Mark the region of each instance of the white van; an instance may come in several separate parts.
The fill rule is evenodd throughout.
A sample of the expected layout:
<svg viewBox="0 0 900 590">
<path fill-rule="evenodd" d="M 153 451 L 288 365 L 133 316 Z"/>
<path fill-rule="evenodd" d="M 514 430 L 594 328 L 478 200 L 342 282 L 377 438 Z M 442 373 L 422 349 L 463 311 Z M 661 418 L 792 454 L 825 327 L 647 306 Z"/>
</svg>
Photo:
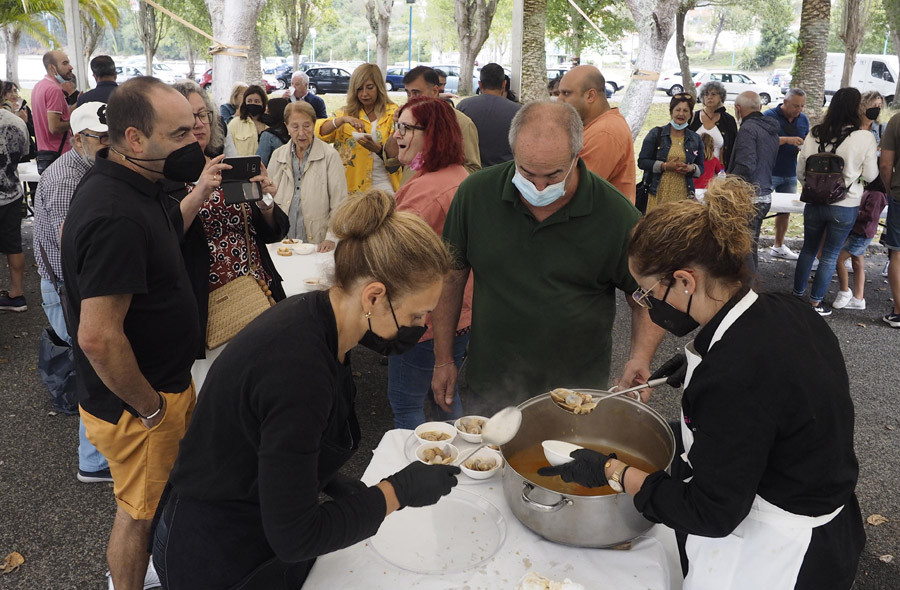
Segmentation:
<svg viewBox="0 0 900 590">
<path fill-rule="evenodd" d="M 886 103 L 892 103 L 900 68 L 900 64 L 897 55 L 875 55 L 859 54 L 851 76 L 849 85 L 856 88 L 862 93 L 873 90 L 879 91 L 885 98 Z M 826 58 L 825 77 L 825 95 L 832 95 L 840 88 L 845 56 L 843 53 L 828 53 Z"/>
</svg>

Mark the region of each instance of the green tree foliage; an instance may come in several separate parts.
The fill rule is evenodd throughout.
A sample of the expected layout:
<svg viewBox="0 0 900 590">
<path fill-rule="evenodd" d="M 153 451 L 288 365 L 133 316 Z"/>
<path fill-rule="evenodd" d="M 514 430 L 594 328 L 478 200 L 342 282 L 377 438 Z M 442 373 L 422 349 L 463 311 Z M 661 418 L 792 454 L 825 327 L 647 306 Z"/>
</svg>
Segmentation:
<svg viewBox="0 0 900 590">
<path fill-rule="evenodd" d="M 768 67 L 780 56 L 787 52 L 792 41 L 788 28 L 794 16 L 792 8 L 789 0 L 773 0 L 757 4 L 758 9 L 756 22 L 761 34 L 760 42 L 750 63 L 744 65 L 750 69 L 762 69 Z"/>
<path fill-rule="evenodd" d="M 605 33 L 601 36 L 567 0 L 547 0 L 547 32 L 549 37 L 566 48 L 573 57 L 579 57 L 582 50 L 590 48 L 602 51 L 621 38 L 627 33 L 635 30 L 635 25 L 623 2 L 615 0 L 574 0 L 581 10 Z"/>
<path fill-rule="evenodd" d="M 889 37 L 890 28 L 888 22 L 888 17 L 885 11 L 885 4 L 890 1 L 885 2 L 877 1 L 871 5 L 867 26 L 866 34 L 859 49 L 859 53 L 866 54 L 880 54 L 884 49 L 885 39 Z M 838 34 L 841 24 L 841 13 L 843 6 L 840 1 L 834 4 L 829 34 L 828 51 L 844 53 L 845 47 Z M 887 53 L 893 53 L 890 40 L 887 45 Z"/>
</svg>

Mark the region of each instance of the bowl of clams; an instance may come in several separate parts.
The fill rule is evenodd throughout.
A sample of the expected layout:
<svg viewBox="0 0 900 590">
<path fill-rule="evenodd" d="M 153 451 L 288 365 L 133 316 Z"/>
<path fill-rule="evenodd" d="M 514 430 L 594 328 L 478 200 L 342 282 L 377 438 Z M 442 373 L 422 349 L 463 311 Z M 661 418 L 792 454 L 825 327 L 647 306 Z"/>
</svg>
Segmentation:
<svg viewBox="0 0 900 590">
<path fill-rule="evenodd" d="M 416 457 L 419 461 L 428 465 L 448 465 L 453 463 L 459 456 L 459 450 L 454 445 L 447 443 L 426 443 L 419 446 L 416 451 Z"/>
<path fill-rule="evenodd" d="M 415 435 L 420 444 L 431 443 L 451 443 L 455 440 L 458 431 L 454 426 L 447 423 L 434 421 L 435 422 L 427 422 L 420 425 L 415 429 Z"/>
<path fill-rule="evenodd" d="M 473 479 L 480 480 L 487 479 L 495 475 L 499 470 L 503 461 L 501 454 L 497 451 L 489 447 L 484 447 L 465 460 L 460 467 L 464 474 Z"/>
<path fill-rule="evenodd" d="M 487 421 L 487 417 L 471 415 L 462 417 L 458 419 L 453 423 L 458 435 L 467 442 L 477 444 L 482 443 L 482 429 Z"/>
</svg>

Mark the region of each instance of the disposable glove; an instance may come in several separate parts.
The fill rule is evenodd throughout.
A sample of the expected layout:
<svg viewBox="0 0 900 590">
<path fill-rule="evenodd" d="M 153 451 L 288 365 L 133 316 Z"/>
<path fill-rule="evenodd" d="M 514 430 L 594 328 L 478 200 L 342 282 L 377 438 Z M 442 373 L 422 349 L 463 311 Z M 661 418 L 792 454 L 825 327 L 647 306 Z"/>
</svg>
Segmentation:
<svg viewBox="0 0 900 590">
<path fill-rule="evenodd" d="M 408 506 L 415 507 L 428 506 L 434 504 L 443 496 L 449 494 L 451 490 L 458 482 L 455 476 L 461 472 L 460 467 L 448 465 L 428 465 L 417 461 L 385 479 L 393 486 L 401 508 Z"/>
<path fill-rule="evenodd" d="M 605 474 L 604 466 L 609 459 L 617 459 L 615 452 L 608 455 L 589 449 L 578 449 L 569 454 L 573 461 L 557 466 L 543 467 L 537 470 L 538 475 L 550 477 L 559 475 L 564 482 L 573 482 L 586 487 L 599 487 L 607 485 L 608 481 Z"/>
</svg>

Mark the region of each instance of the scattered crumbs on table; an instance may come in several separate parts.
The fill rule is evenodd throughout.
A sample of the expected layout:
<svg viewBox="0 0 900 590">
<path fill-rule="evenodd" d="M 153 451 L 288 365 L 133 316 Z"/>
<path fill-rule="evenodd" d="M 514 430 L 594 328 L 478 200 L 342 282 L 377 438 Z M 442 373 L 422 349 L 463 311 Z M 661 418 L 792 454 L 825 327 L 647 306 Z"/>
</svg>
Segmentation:
<svg viewBox="0 0 900 590">
<path fill-rule="evenodd" d="M 522 561 L 526 569 L 530 569 L 532 567 L 532 563 L 530 559 L 526 557 Z"/>
</svg>

